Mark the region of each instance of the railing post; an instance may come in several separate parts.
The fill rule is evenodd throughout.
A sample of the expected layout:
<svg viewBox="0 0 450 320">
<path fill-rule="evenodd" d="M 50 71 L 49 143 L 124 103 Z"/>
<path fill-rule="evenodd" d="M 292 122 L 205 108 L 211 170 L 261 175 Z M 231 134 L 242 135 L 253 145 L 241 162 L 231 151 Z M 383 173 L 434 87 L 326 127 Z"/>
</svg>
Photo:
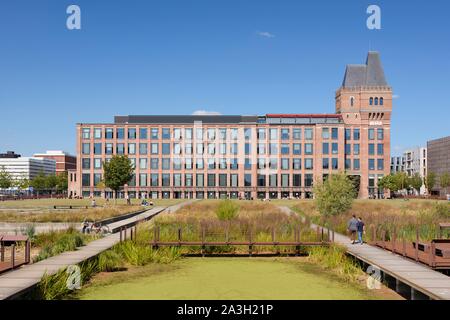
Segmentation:
<svg viewBox="0 0 450 320">
<path fill-rule="evenodd" d="M 31 252 L 31 243 L 29 239 L 26 241 L 25 256 L 25 260 L 26 264 L 29 264 L 31 259 L 30 260 Z"/>
<path fill-rule="evenodd" d="M 395 253 L 396 253 L 396 229 L 394 226 L 393 231 L 392 238 L 390 240 L 392 241 L 390 241 L 392 245 L 392 252 Z"/>
<path fill-rule="evenodd" d="M 202 232 L 201 236 L 202 240 L 202 246 L 201 253 L 204 258 L 205 255 L 206 248 L 205 243 L 205 228 L 206 227 L 202 226 Z"/>
<path fill-rule="evenodd" d="M 182 231 L 181 227 L 179 228 L 178 229 L 178 239 L 179 245 L 181 245 L 182 239 Z"/>
<path fill-rule="evenodd" d="M 435 266 L 435 243 L 432 241 L 431 240 L 430 247 L 430 265 L 433 269 Z"/>
<path fill-rule="evenodd" d="M 384 250 L 386 247 L 386 231 L 384 230 L 382 230 L 382 246 Z"/>
<path fill-rule="evenodd" d="M 318 225 L 316 230 L 317 234 L 317 241 L 320 242 L 320 228 Z"/>
<path fill-rule="evenodd" d="M 376 230 L 375 225 L 372 225 L 372 242 L 375 243 L 376 241 Z"/>
<path fill-rule="evenodd" d="M 122 231 L 123 227 L 120 227 L 119 232 L 120 238 L 120 242 L 124 241 L 123 240 L 123 238 Z"/>
<path fill-rule="evenodd" d="M 0 260 L 1 262 L 5 261 L 5 247 L 3 242 L 0 242 Z"/>
<path fill-rule="evenodd" d="M 275 231 L 273 226 L 272 229 L 272 241 L 275 245 Z"/>
<path fill-rule="evenodd" d="M 132 242 L 134 239 L 133 231 L 133 227 L 131 227 L 130 230 L 130 238 Z"/>
<path fill-rule="evenodd" d="M 334 244 L 335 238 L 335 232 L 333 228 L 332 233 L 332 241 Z"/>
<path fill-rule="evenodd" d="M 417 226 L 416 229 L 416 237 L 415 254 L 415 260 L 418 261 L 419 261 L 419 255 L 418 257 L 419 248 L 418 250 L 419 242 L 419 230 Z"/>
<path fill-rule="evenodd" d="M 11 268 L 14 269 L 15 265 L 15 244 L 12 244 L 11 247 Z"/>
</svg>

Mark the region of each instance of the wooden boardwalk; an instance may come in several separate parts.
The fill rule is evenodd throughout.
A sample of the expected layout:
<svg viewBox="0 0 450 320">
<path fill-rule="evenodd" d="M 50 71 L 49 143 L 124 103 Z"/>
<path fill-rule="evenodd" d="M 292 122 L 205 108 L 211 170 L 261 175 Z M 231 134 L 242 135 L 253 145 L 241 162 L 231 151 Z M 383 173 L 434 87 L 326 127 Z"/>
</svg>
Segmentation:
<svg viewBox="0 0 450 320">
<path fill-rule="evenodd" d="M 423 265 L 395 253 L 373 246 L 365 244 L 352 244 L 349 238 L 341 234 L 335 233 L 335 242 L 345 247 L 347 251 L 347 253 L 369 265 L 379 268 L 384 273 L 400 282 L 397 287 L 402 285 L 406 285 L 411 288 L 411 293 L 412 299 L 416 295 L 414 291 L 417 291 L 433 299 L 440 300 L 450 300 L 450 277 L 429 268 Z M 284 212 L 292 214 L 298 214 L 286 207 L 280 207 Z M 317 225 L 311 224 L 311 228 L 317 228 Z"/>
<path fill-rule="evenodd" d="M 36 263 L 24 266 L 19 269 L 5 273 L 0 276 L 0 300 L 15 298 L 32 287 L 38 284 L 45 274 L 50 275 L 54 274 L 70 265 L 75 265 L 83 261 L 93 257 L 110 248 L 120 241 L 120 233 L 114 233 L 98 240 L 93 241 L 84 246 L 79 248 L 75 251 L 65 252 L 61 254 L 41 261 Z M 129 227 L 134 225 L 138 222 L 147 220 L 158 214 L 166 209 L 165 207 L 155 207 L 141 214 L 130 218 L 115 222 L 109 225 L 110 230 L 120 230 L 121 227 Z"/>
</svg>

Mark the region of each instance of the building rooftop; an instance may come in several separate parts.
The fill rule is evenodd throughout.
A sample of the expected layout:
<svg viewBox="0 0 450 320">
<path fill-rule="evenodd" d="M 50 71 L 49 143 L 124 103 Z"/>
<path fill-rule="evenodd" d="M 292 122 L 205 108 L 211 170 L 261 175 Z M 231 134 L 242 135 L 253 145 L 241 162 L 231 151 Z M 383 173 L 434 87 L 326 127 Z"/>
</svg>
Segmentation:
<svg viewBox="0 0 450 320">
<path fill-rule="evenodd" d="M 19 154 L 17 154 L 13 151 L 8 151 L 5 153 L 0 153 L 0 158 L 18 158 L 22 156 Z"/>
<path fill-rule="evenodd" d="M 347 65 L 343 81 L 342 86 L 346 88 L 357 87 L 372 87 L 377 86 L 379 87 L 388 86 L 384 73 L 380 58 L 379 52 L 369 51 L 365 64 L 356 65 L 354 64 Z"/>
</svg>

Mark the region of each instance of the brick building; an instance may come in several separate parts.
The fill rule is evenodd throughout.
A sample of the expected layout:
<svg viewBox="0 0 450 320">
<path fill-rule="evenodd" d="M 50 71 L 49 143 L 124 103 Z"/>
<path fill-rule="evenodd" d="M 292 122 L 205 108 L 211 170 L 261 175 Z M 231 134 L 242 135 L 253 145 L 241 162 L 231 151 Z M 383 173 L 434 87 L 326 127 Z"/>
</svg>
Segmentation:
<svg viewBox="0 0 450 320">
<path fill-rule="evenodd" d="M 248 116 L 212 115 L 168 116 L 160 115 L 138 116 L 116 116 L 114 123 L 101 123 L 77 124 L 77 169 L 69 172 L 69 194 L 76 196 L 105 196 L 104 192 L 95 186 L 102 180 L 102 163 L 116 154 L 127 154 L 135 166 L 135 175 L 119 196 L 127 193 L 132 197 L 144 196 L 158 198 L 210 198 L 227 197 L 257 198 L 312 197 L 312 185 L 335 172 L 344 171 L 352 177 L 359 189 L 359 197 L 363 198 L 384 196 L 377 188 L 377 180 L 390 172 L 390 122 L 392 107 L 392 90 L 386 81 L 378 52 L 369 52 L 365 65 L 347 65 L 343 82 L 335 94 L 335 114 L 272 114 Z M 106 190 L 106 197 L 112 193 Z"/>
<path fill-rule="evenodd" d="M 56 173 L 57 175 L 68 171 L 68 170 L 72 170 L 76 169 L 76 157 L 65 152 L 61 151 L 46 151 L 46 153 L 38 154 L 34 154 L 34 157 L 36 157 L 55 160 L 56 164 Z"/>
</svg>

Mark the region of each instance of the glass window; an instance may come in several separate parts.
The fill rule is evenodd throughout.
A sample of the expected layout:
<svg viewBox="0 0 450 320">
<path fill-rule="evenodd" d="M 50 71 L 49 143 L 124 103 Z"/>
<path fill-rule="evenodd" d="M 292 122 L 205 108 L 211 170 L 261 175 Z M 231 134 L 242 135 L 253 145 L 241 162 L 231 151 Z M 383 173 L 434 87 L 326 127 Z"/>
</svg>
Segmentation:
<svg viewBox="0 0 450 320">
<path fill-rule="evenodd" d="M 212 169 L 211 170 L 215 169 L 215 159 L 213 158 L 208 158 L 207 161 L 208 165 L 208 169 Z"/>
<path fill-rule="evenodd" d="M 131 164 L 134 170 L 135 167 L 136 169 L 136 159 L 134 158 L 129 158 Z"/>
<path fill-rule="evenodd" d="M 282 128 L 281 131 L 281 139 L 284 140 L 289 140 L 289 129 L 287 128 Z"/>
<path fill-rule="evenodd" d="M 88 158 L 83 158 L 82 161 L 82 169 L 90 169 L 90 159 Z"/>
<path fill-rule="evenodd" d="M 245 143 L 245 155 L 250 155 L 251 151 L 251 147 L 250 143 Z"/>
<path fill-rule="evenodd" d="M 227 159 L 223 158 L 220 158 L 219 161 L 219 168 L 223 170 L 227 169 Z"/>
<path fill-rule="evenodd" d="M 193 186 L 192 174 L 188 173 L 189 174 L 185 174 L 185 185 L 186 187 L 190 187 Z"/>
<path fill-rule="evenodd" d="M 269 186 L 272 187 L 277 187 L 278 183 L 277 185 L 278 175 L 276 174 L 270 174 L 269 177 Z"/>
<path fill-rule="evenodd" d="M 147 128 L 140 128 L 139 131 L 139 138 L 142 139 L 147 139 L 148 135 L 147 134 Z"/>
<path fill-rule="evenodd" d="M 128 128 L 128 139 L 136 139 L 136 128 Z"/>
<path fill-rule="evenodd" d="M 89 153 L 90 155 L 90 143 L 83 143 L 82 146 L 82 154 L 88 155 Z"/>
<path fill-rule="evenodd" d="M 384 153 L 384 145 L 381 143 L 377 145 L 377 155 L 383 155 Z"/>
<path fill-rule="evenodd" d="M 156 140 L 160 137 L 158 137 L 159 135 L 159 129 L 157 128 L 152 128 L 151 131 L 151 139 Z"/>
<path fill-rule="evenodd" d="M 181 144 L 179 143 L 174 143 L 173 146 L 173 154 L 177 155 L 181 154 Z"/>
<path fill-rule="evenodd" d="M 257 138 L 260 140 L 265 140 L 266 138 L 266 129 L 260 128 L 257 131 Z"/>
<path fill-rule="evenodd" d="M 201 155 L 202 155 L 204 150 L 203 149 L 203 143 L 197 143 L 196 146 L 196 154 Z"/>
<path fill-rule="evenodd" d="M 379 140 L 383 140 L 384 138 L 384 132 L 383 128 L 378 128 L 377 131 L 377 139 Z"/>
<path fill-rule="evenodd" d="M 170 143 L 163 143 L 162 146 L 162 154 L 167 155 L 171 154 L 170 153 Z"/>
<path fill-rule="evenodd" d="M 304 159 L 305 163 L 305 168 L 306 170 L 310 170 L 313 169 L 313 159 L 309 158 L 306 158 Z"/>
<path fill-rule="evenodd" d="M 311 174 L 305 174 L 305 178 L 304 183 L 305 187 L 311 187 L 313 184 L 313 175 Z"/>
<path fill-rule="evenodd" d="M 345 128 L 345 140 L 351 140 L 351 129 L 347 128 L 346 130 Z"/>
<path fill-rule="evenodd" d="M 140 174 L 139 175 L 139 185 L 142 187 L 146 187 L 148 182 L 147 181 L 147 174 L 143 173 L 142 173 Z"/>
<path fill-rule="evenodd" d="M 347 170 L 351 170 L 351 159 L 345 159 L 345 169 Z"/>
<path fill-rule="evenodd" d="M 105 146 L 105 154 L 113 154 L 113 144 L 111 143 L 106 143 Z"/>
<path fill-rule="evenodd" d="M 262 174 L 258 174 L 257 177 L 257 186 L 260 187 L 265 187 L 266 185 L 266 175 Z"/>
<path fill-rule="evenodd" d="M 282 158 L 281 161 L 281 169 L 284 170 L 289 170 L 289 159 L 287 158 Z"/>
<path fill-rule="evenodd" d="M 193 129 L 191 128 L 186 128 L 184 129 L 185 133 L 185 139 L 188 140 L 192 140 L 192 135 Z M 181 136 L 181 131 L 180 134 Z"/>
<path fill-rule="evenodd" d="M 162 128 L 162 139 L 167 140 L 165 139 L 170 139 L 170 128 Z"/>
<path fill-rule="evenodd" d="M 278 167 L 278 159 L 276 158 L 270 158 L 269 161 L 269 168 L 272 169 L 276 170 Z"/>
<path fill-rule="evenodd" d="M 204 160 L 201 158 L 197 158 L 196 161 L 196 169 L 204 169 Z"/>
<path fill-rule="evenodd" d="M 360 170 L 360 160 L 358 159 L 353 159 L 353 170 Z"/>
<path fill-rule="evenodd" d="M 300 187 L 301 185 L 301 174 L 293 174 L 293 186 L 296 187 Z"/>
<path fill-rule="evenodd" d="M 322 128 L 322 139 L 329 139 L 330 135 L 329 137 L 329 128 Z"/>
<path fill-rule="evenodd" d="M 152 143 L 151 146 L 151 154 L 156 154 L 160 153 L 158 151 L 158 143 Z"/>
<path fill-rule="evenodd" d="M 117 128 L 116 133 L 117 140 L 118 139 L 124 139 L 124 128 Z"/>
<path fill-rule="evenodd" d="M 281 186 L 284 187 L 289 187 L 289 174 L 282 174 L 281 177 Z"/>
<path fill-rule="evenodd" d="M 232 143 L 230 146 L 230 153 L 233 154 L 238 154 L 238 144 L 236 143 Z"/>
<path fill-rule="evenodd" d="M 326 155 L 329 154 L 329 143 L 322 143 L 322 154 Z"/>
<path fill-rule="evenodd" d="M 301 140 L 301 128 L 294 128 L 293 131 L 293 139 L 296 140 Z"/>
<path fill-rule="evenodd" d="M 271 128 L 270 131 L 270 140 L 277 140 L 278 138 L 278 129 L 276 128 Z"/>
<path fill-rule="evenodd" d="M 222 187 L 226 187 L 227 185 L 227 174 L 219 174 L 219 186 Z"/>
<path fill-rule="evenodd" d="M 170 174 L 162 174 L 162 184 L 163 188 L 165 186 L 170 186 Z"/>
<path fill-rule="evenodd" d="M 337 140 L 338 138 L 338 128 L 332 128 L 332 138 L 333 140 Z"/>
<path fill-rule="evenodd" d="M 384 98 L 382 97 L 380 97 L 380 105 L 384 105 Z"/>
<path fill-rule="evenodd" d="M 360 129 L 355 128 L 354 130 L 353 128 L 353 139 L 355 140 L 359 140 L 360 138 Z"/>
<path fill-rule="evenodd" d="M 82 138 L 85 139 L 90 139 L 90 128 L 83 128 L 82 131 Z"/>
<path fill-rule="evenodd" d="M 82 174 L 82 186 L 85 187 L 89 187 L 90 185 L 90 174 Z"/>
<path fill-rule="evenodd" d="M 332 168 L 333 170 L 337 170 L 338 168 L 338 159 L 336 158 L 332 158 Z"/>
<path fill-rule="evenodd" d="M 233 170 L 237 170 L 238 168 L 238 159 L 236 158 L 234 158 L 230 160 L 230 169 Z"/>
<path fill-rule="evenodd" d="M 384 159 L 377 159 L 377 169 L 380 170 L 384 170 Z"/>
<path fill-rule="evenodd" d="M 299 143 L 294 143 L 293 146 L 293 154 L 296 155 L 300 155 L 301 153 L 301 144 Z"/>
<path fill-rule="evenodd" d="M 244 128 L 244 136 L 245 140 L 250 140 L 251 138 L 251 128 Z"/>
<path fill-rule="evenodd" d="M 136 144 L 134 143 L 129 143 L 128 146 L 128 154 L 135 154 L 136 152 Z"/>
<path fill-rule="evenodd" d="M 181 159 L 179 158 L 174 158 L 172 162 L 173 162 L 173 169 L 176 170 L 181 170 Z"/>
<path fill-rule="evenodd" d="M 106 128 L 105 131 L 105 138 L 108 139 L 113 139 L 113 132 L 114 132 L 113 128 Z"/>
<path fill-rule="evenodd" d="M 375 170 L 375 160 L 373 159 L 369 159 L 368 164 L 369 170 Z"/>
<path fill-rule="evenodd" d="M 146 155 L 148 152 L 148 148 L 146 147 L 148 147 L 147 143 L 140 143 L 139 146 L 139 154 L 142 155 Z"/>
<path fill-rule="evenodd" d="M 265 161 L 267 161 L 263 158 L 258 158 L 257 162 L 258 160 L 258 163 L 257 168 L 260 169 L 265 169 Z"/>
<path fill-rule="evenodd" d="M 249 158 L 245 158 L 244 169 L 245 170 L 251 170 L 251 162 Z"/>
<path fill-rule="evenodd" d="M 258 143 L 257 148 L 257 154 L 261 154 L 262 155 L 266 154 L 266 144 L 264 143 Z"/>
<path fill-rule="evenodd" d="M 238 130 L 237 128 L 234 128 L 230 129 L 231 136 L 231 140 L 237 140 L 238 138 Z"/>
<path fill-rule="evenodd" d="M 306 155 L 310 155 L 313 154 L 313 144 L 311 143 L 307 143 L 303 146 L 305 146 L 305 150 L 304 154 Z"/>
<path fill-rule="evenodd" d="M 351 155 L 351 144 L 345 144 L 345 154 L 347 155 Z"/>
<path fill-rule="evenodd" d="M 139 161 L 139 168 L 144 170 L 147 169 L 147 158 L 140 158 Z"/>
<path fill-rule="evenodd" d="M 373 105 L 373 97 L 370 97 L 369 100 L 369 105 Z"/>
<path fill-rule="evenodd" d="M 100 128 L 94 128 L 94 139 L 101 139 L 102 137 L 102 129 Z"/>
<path fill-rule="evenodd" d="M 196 174 L 196 186 L 199 187 L 204 187 L 204 174 Z"/>
<path fill-rule="evenodd" d="M 374 140 L 375 136 L 374 138 L 374 129 L 372 128 L 368 130 L 368 134 L 369 140 Z"/>
<path fill-rule="evenodd" d="M 231 187 L 238 187 L 238 174 L 231 174 L 230 177 L 230 183 Z"/>
<path fill-rule="evenodd" d="M 184 159 L 185 165 L 185 169 L 190 170 L 194 169 L 193 168 L 193 163 L 192 158 L 186 158 Z"/>
<path fill-rule="evenodd" d="M 95 158 L 94 161 L 94 169 L 101 169 L 102 167 L 102 159 L 98 158 Z"/>
<path fill-rule="evenodd" d="M 368 150 L 369 155 L 374 155 L 375 153 L 375 146 L 372 142 L 371 144 L 370 142 Z"/>
<path fill-rule="evenodd" d="M 158 181 L 159 179 L 158 174 L 151 174 L 151 182 L 150 180 L 151 186 L 157 186 L 159 185 L 159 181 Z"/>
<path fill-rule="evenodd" d="M 128 181 L 128 186 L 132 186 L 132 187 L 136 186 L 136 178 L 135 174 L 133 174 L 129 182 Z"/>
<path fill-rule="evenodd" d="M 289 146 L 289 144 L 281 144 L 281 154 L 286 155 L 290 153 Z"/>
<path fill-rule="evenodd" d="M 95 155 L 99 155 L 102 154 L 102 143 L 94 143 L 94 153 Z"/>
<path fill-rule="evenodd" d="M 304 133 L 306 141 L 307 140 L 312 140 L 313 138 L 313 132 L 312 128 L 305 128 Z"/>
<path fill-rule="evenodd" d="M 353 147 L 353 154 L 355 155 L 359 155 L 360 151 L 360 144 L 354 144 Z"/>
<path fill-rule="evenodd" d="M 173 131 L 173 136 L 175 140 L 180 140 L 182 138 L 181 133 L 181 128 L 174 128 Z"/>
<path fill-rule="evenodd" d="M 181 174 L 178 173 L 173 175 L 173 185 L 176 187 L 181 187 L 182 185 L 182 183 Z"/>
<path fill-rule="evenodd" d="M 165 170 L 170 170 L 170 165 L 171 159 L 169 158 L 162 158 L 162 169 Z"/>
<path fill-rule="evenodd" d="M 208 140 L 215 140 L 216 136 L 216 132 L 215 128 L 208 128 L 207 130 Z"/>
<path fill-rule="evenodd" d="M 225 128 L 221 128 L 219 129 L 220 139 L 224 141 L 225 140 L 227 139 L 227 129 Z"/>
<path fill-rule="evenodd" d="M 151 158 L 151 169 L 154 170 L 158 170 L 159 168 L 159 159 L 157 158 Z"/>
<path fill-rule="evenodd" d="M 244 186 L 248 187 L 251 186 L 252 186 L 252 175 L 250 174 L 245 174 L 244 177 Z"/>
<path fill-rule="evenodd" d="M 296 170 L 301 170 L 301 159 L 299 158 L 294 158 L 293 161 L 293 169 Z"/>
<path fill-rule="evenodd" d="M 332 143 L 332 154 L 338 154 L 338 143 Z"/>
<path fill-rule="evenodd" d="M 125 154 L 125 145 L 122 143 L 118 143 L 116 146 L 116 154 L 122 155 Z"/>
<path fill-rule="evenodd" d="M 325 169 L 329 169 L 329 159 L 327 158 L 323 158 L 322 161 L 322 168 Z"/>
</svg>

